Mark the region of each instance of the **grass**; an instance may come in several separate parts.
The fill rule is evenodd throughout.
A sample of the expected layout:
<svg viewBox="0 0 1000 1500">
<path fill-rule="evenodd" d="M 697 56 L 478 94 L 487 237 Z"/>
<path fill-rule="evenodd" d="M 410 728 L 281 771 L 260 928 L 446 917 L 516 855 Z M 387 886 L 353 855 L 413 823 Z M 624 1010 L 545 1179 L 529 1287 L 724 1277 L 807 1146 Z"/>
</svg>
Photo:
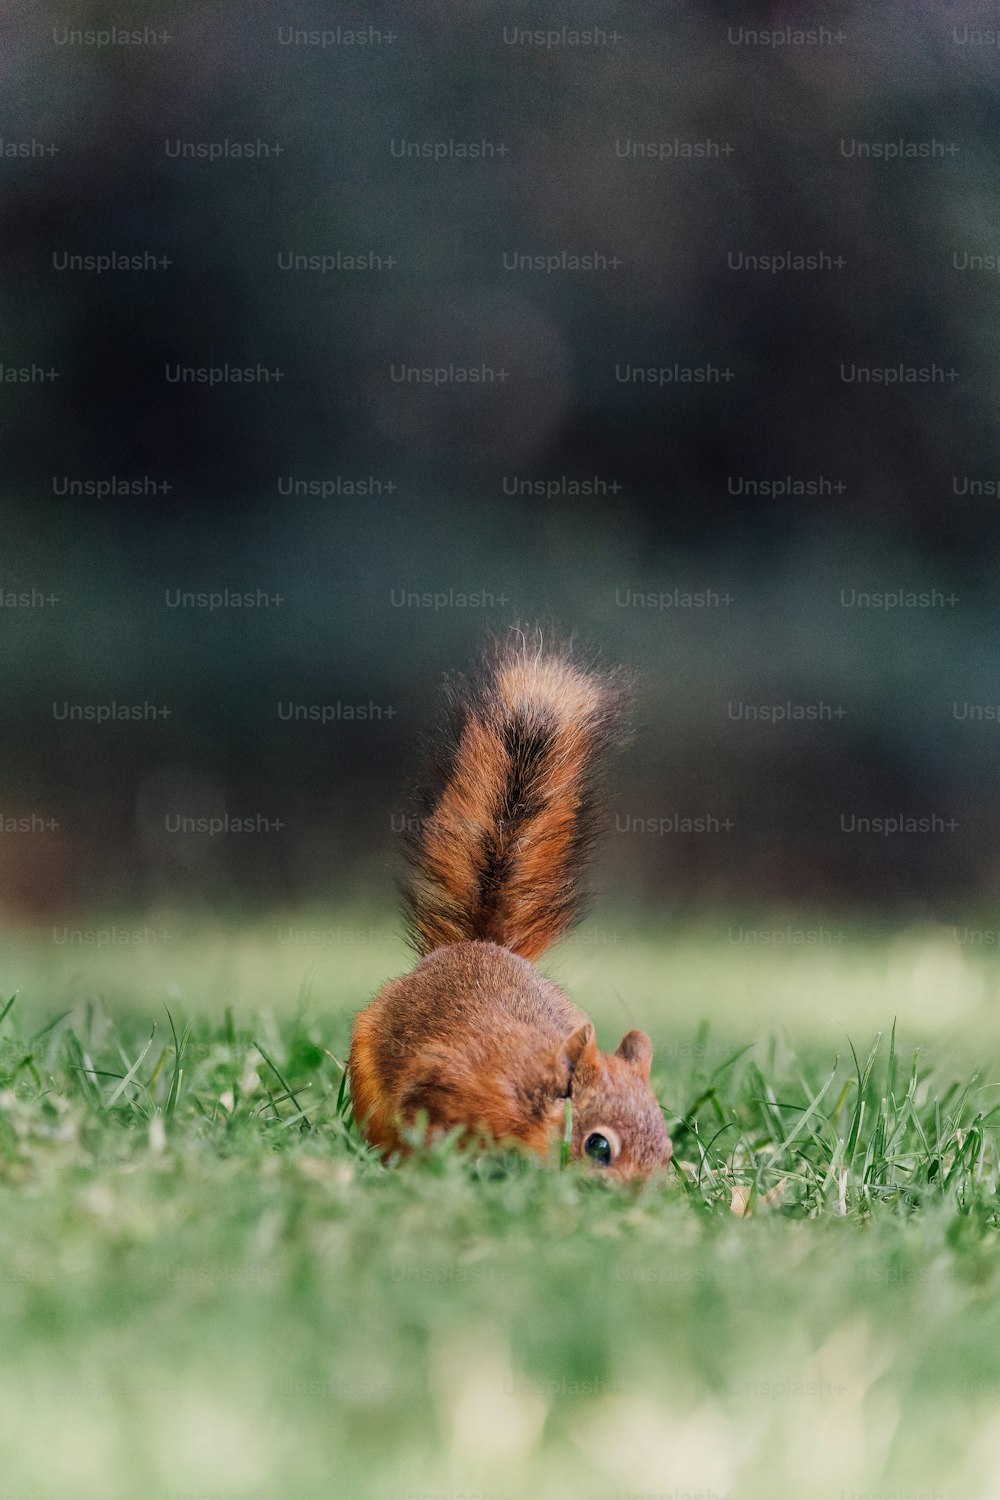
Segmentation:
<svg viewBox="0 0 1000 1500">
<path fill-rule="evenodd" d="M 663 1185 L 619 1190 L 582 1169 L 500 1151 L 464 1158 L 446 1143 L 401 1168 L 384 1169 L 353 1128 L 342 1068 L 352 1013 L 381 979 L 406 966 L 388 926 L 345 917 L 335 944 L 287 943 L 272 932 L 173 927 L 170 942 L 64 944 L 46 934 L 11 939 L 0 972 L 0 1500 L 115 1500 L 119 1496 L 275 1500 L 279 1497 L 510 1497 L 711 1497 L 993 1496 L 1000 1441 L 999 1070 L 996 1065 L 996 955 L 963 948 L 944 930 L 852 934 L 842 947 L 752 950 L 726 939 L 730 924 L 606 944 L 580 937 L 547 965 L 594 1014 L 605 1046 L 638 1019 L 658 1043 L 653 1076 L 673 1135 L 678 1168 Z M 869 1005 L 877 995 L 892 1001 L 898 1019 Z M 940 985 L 940 1005 L 928 1005 L 929 975 Z"/>
</svg>

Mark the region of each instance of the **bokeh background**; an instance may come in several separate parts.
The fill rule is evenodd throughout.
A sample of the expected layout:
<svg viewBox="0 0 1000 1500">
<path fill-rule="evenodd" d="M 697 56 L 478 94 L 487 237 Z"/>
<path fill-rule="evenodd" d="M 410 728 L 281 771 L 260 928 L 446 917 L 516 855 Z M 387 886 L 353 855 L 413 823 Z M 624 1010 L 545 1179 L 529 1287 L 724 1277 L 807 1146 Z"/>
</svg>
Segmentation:
<svg viewBox="0 0 1000 1500">
<path fill-rule="evenodd" d="M 235 7 L 180 2 L 153 16 L 36 1 L 13 6 L 1 45 L 3 222 L 0 333 L 4 443 L 0 911 L 11 926 L 97 909 L 142 912 L 186 902 L 211 913 L 353 897 L 393 900 L 393 840 L 441 674 L 467 663 L 489 628 L 554 621 L 587 649 L 640 670 L 636 742 L 619 772 L 597 883 L 658 919 L 712 907 L 761 906 L 939 919 L 990 907 L 1000 886 L 997 368 L 998 50 L 990 5 L 841 4 L 833 17 L 795 5 L 575 4 L 571 18 L 509 3 Z M 171 832 L 171 819 L 224 816 L 266 821 L 268 831 L 215 836 Z M 180 384 L 176 367 L 266 367 L 281 379 Z M 397 381 L 401 366 L 505 371 L 487 383 Z M 271 601 L 254 609 L 179 607 L 179 595 L 231 590 Z M 116 705 L 170 710 L 138 721 L 74 722 L 68 709 Z M 138 270 L 73 270 L 67 257 L 113 254 L 170 261 Z M 855 817 L 931 819 L 928 832 L 852 833 Z M 848 372 L 903 367 L 932 373 L 914 384 L 859 384 Z M 820 270 L 748 270 L 744 256 L 819 256 Z M 845 602 L 888 589 L 933 601 L 889 610 Z M 74 40 L 75 32 L 115 25 L 141 32 L 142 43 Z M 537 27 L 597 29 L 598 40 L 538 44 Z M 716 370 L 690 383 L 637 381 L 633 370 Z M 328 722 L 288 720 L 289 704 L 328 708 Z M 453 143 L 486 142 L 496 154 L 460 157 Z M 899 154 L 861 155 L 857 144 L 892 143 Z M 525 269 L 527 256 L 556 257 L 559 269 Z M 184 156 L 228 142 L 223 160 Z"/>
<path fill-rule="evenodd" d="M 994 3 L 862 0 L 829 4 L 454 0 L 143 1 L 5 0 L 0 34 L 0 1500 L 274 1500 L 274 1496 L 494 1500 L 996 1498 L 999 1443 L 996 1079 L 1000 1077 L 1000 662 L 999 23 Z M 515 619 L 572 635 L 581 650 L 637 670 L 636 735 L 614 778 L 592 917 L 543 961 L 611 1046 L 634 1024 L 654 1040 L 654 1084 L 677 1144 L 669 1181 L 627 1202 L 590 1178 L 446 1153 L 398 1171 L 366 1158 L 341 1118 L 343 1059 L 364 997 L 411 964 L 395 913 L 396 839 L 441 680 Z M 180 381 L 178 372 L 229 369 L 269 378 Z"/>
</svg>

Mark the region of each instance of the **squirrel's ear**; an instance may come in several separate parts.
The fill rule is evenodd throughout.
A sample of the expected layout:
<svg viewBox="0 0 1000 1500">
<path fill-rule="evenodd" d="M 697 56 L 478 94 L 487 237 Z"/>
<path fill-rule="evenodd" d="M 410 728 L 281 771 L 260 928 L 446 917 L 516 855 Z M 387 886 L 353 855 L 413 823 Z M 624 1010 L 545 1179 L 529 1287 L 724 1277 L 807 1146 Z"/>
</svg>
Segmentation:
<svg viewBox="0 0 1000 1500">
<path fill-rule="evenodd" d="M 570 1076 L 579 1067 L 595 1067 L 597 1063 L 597 1053 L 595 1031 L 592 1023 L 588 1021 L 577 1027 L 563 1043 L 561 1053 L 567 1064 Z"/>
<path fill-rule="evenodd" d="M 562 1045 L 562 1051 L 570 1067 L 571 1074 L 578 1067 L 593 1068 L 597 1067 L 597 1038 L 594 1034 L 594 1022 L 583 1022 L 583 1026 L 577 1026 L 576 1031 L 570 1033 Z"/>
<path fill-rule="evenodd" d="M 580 1068 L 595 1067 L 597 1063 L 597 1052 L 594 1028 L 591 1022 L 585 1022 L 578 1027 L 559 1045 L 554 1049 L 553 1058 L 554 1092 L 556 1097 L 566 1097 L 570 1092 L 574 1073 Z"/>
<path fill-rule="evenodd" d="M 650 1039 L 642 1030 L 632 1029 L 622 1038 L 615 1055 L 622 1058 L 637 1070 L 644 1079 L 648 1082 L 653 1051 Z"/>
</svg>

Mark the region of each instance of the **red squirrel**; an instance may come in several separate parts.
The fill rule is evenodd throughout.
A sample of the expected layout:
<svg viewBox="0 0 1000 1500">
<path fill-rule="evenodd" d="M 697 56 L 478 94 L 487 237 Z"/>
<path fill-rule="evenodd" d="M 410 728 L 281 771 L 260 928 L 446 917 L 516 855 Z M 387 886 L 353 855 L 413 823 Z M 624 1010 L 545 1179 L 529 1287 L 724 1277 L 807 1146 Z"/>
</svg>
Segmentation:
<svg viewBox="0 0 1000 1500">
<path fill-rule="evenodd" d="M 652 1046 L 644 1031 L 629 1029 L 612 1055 L 598 1050 L 593 1023 L 533 963 L 579 916 L 581 875 L 595 834 L 605 762 L 623 738 L 628 691 L 621 672 L 601 673 L 579 663 L 568 650 L 516 630 L 493 642 L 474 678 L 445 684 L 450 716 L 420 810 L 405 839 L 410 871 L 405 888 L 409 935 L 421 959 L 410 973 L 387 983 L 355 1021 L 348 1063 L 353 1112 L 368 1141 L 386 1157 L 406 1148 L 402 1132 L 422 1111 L 431 1133 L 464 1126 L 467 1138 L 517 1142 L 546 1155 L 565 1129 L 568 1098 L 572 1125 L 570 1152 L 619 1178 L 642 1177 L 668 1165 L 673 1148 L 649 1080 Z"/>
</svg>

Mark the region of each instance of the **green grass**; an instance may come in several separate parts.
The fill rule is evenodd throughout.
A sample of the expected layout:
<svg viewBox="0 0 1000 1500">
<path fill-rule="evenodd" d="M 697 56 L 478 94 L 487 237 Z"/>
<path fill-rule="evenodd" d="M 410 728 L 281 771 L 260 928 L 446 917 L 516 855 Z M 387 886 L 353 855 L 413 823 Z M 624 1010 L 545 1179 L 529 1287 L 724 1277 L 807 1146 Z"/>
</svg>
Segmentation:
<svg viewBox="0 0 1000 1500">
<path fill-rule="evenodd" d="M 46 933 L 11 938 L 0 971 L 0 1500 L 117 1500 L 118 1496 L 275 1500 L 279 1497 L 553 1497 L 683 1497 L 993 1496 L 1000 1439 L 1000 1370 L 997 960 L 936 929 L 849 935 L 844 944 L 762 949 L 732 942 L 728 923 L 660 935 L 594 926 L 545 965 L 595 1016 L 604 1046 L 634 1023 L 647 1025 L 658 1047 L 653 1076 L 674 1138 L 678 1168 L 662 1185 L 619 1190 L 585 1170 L 499 1152 L 463 1157 L 446 1145 L 390 1170 L 371 1157 L 352 1126 L 342 1069 L 352 1013 L 383 978 L 407 966 L 389 923 L 345 916 L 334 942 L 286 941 L 289 923 L 245 931 L 168 925 L 169 941 L 62 944 Z"/>
</svg>

